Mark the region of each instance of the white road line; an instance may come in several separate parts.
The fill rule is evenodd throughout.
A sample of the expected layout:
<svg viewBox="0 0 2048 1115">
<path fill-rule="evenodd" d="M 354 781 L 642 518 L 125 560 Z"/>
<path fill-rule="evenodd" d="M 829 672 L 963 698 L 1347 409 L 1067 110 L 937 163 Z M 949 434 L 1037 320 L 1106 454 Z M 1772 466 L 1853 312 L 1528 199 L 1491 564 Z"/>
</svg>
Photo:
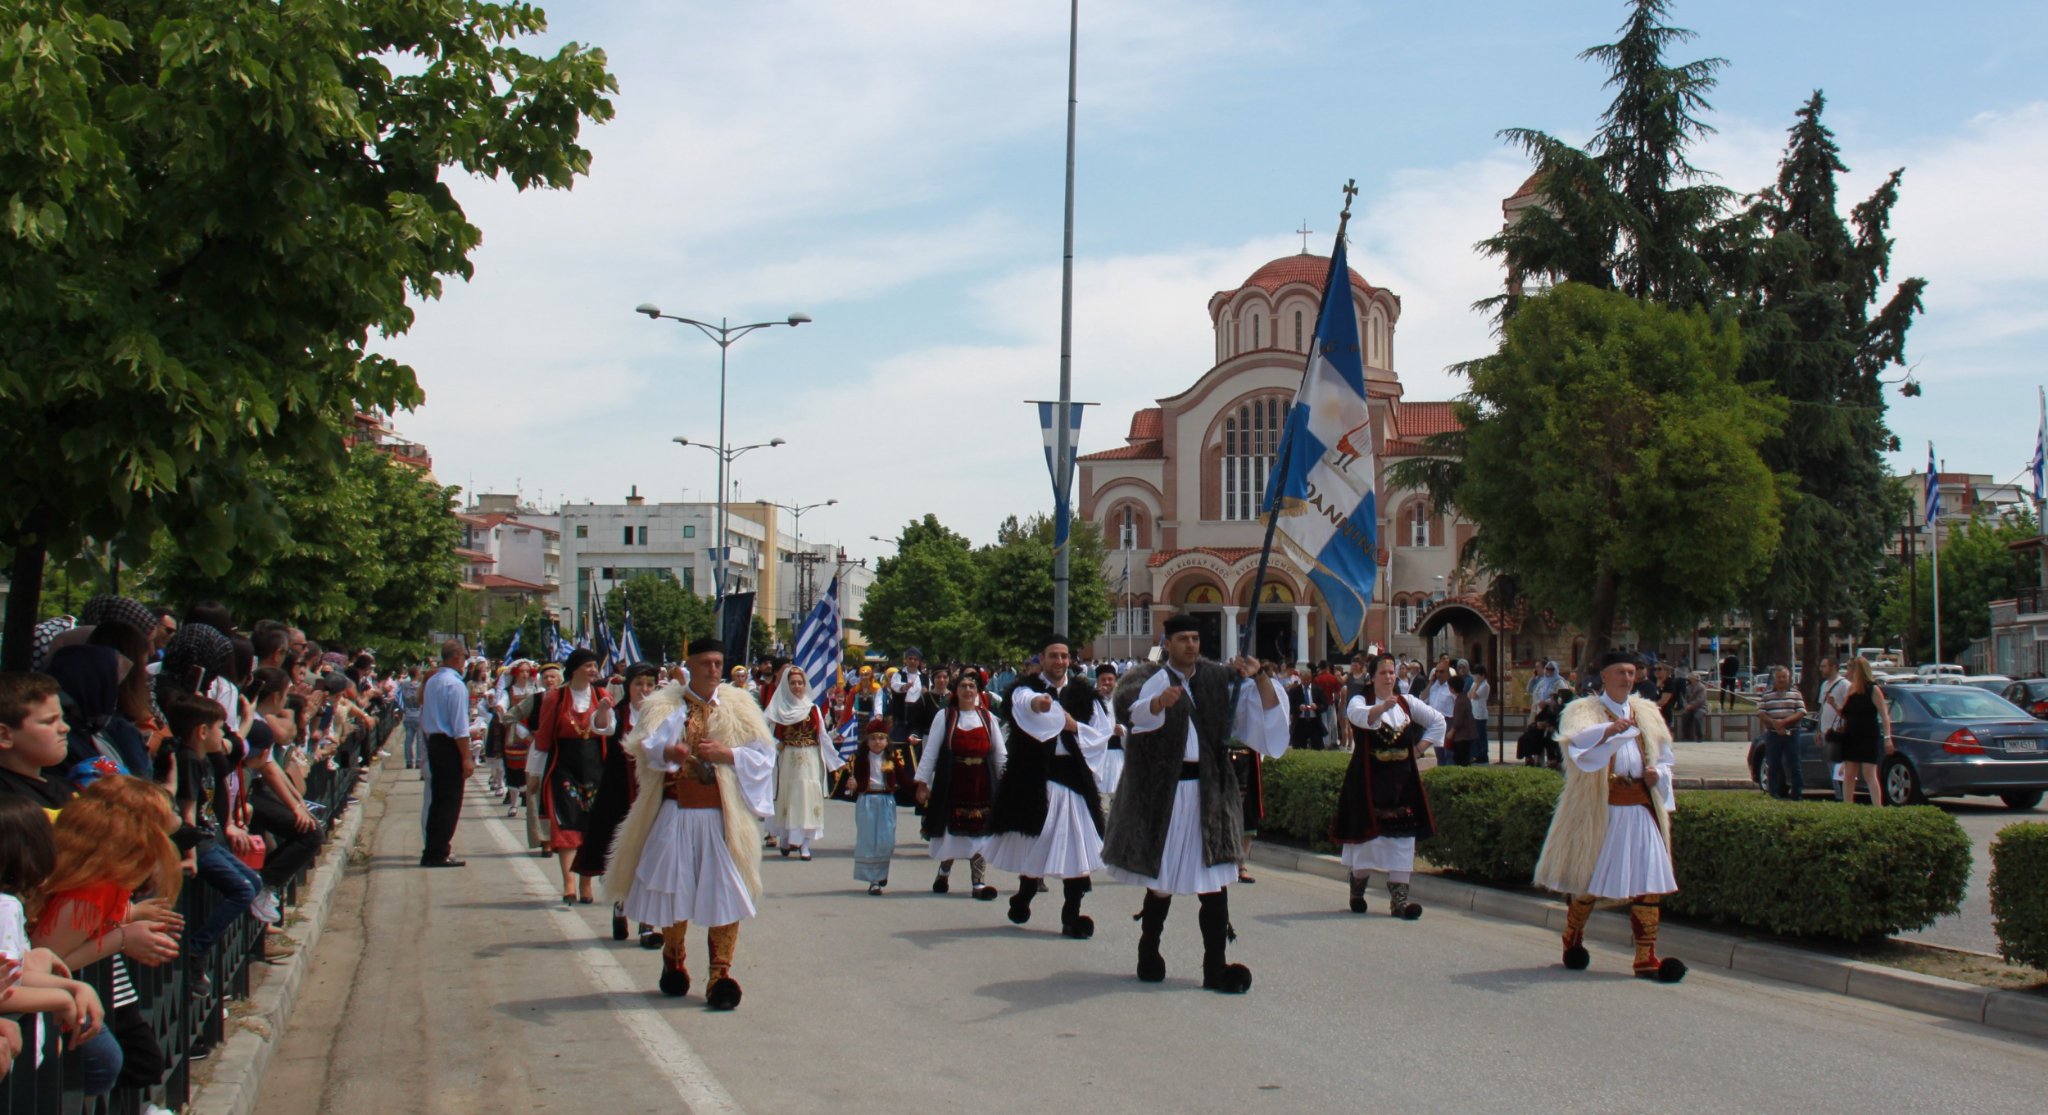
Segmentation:
<svg viewBox="0 0 2048 1115">
<path fill-rule="evenodd" d="M 633 976 L 607 949 L 585 948 L 572 951 L 593 985 L 612 999 L 610 1006 L 656 1070 L 666 1077 L 689 1111 L 697 1115 L 745 1115 L 745 1111 L 691 1047 L 674 1029 L 663 1013 L 643 1004 L 649 989 L 644 977 Z M 526 889 L 538 902 L 558 899 L 553 889 L 555 883 L 524 844 L 523 834 L 515 835 L 502 818 L 486 818 L 484 823 L 501 849 L 510 854 L 510 860 Z M 592 930 L 574 911 L 558 905 L 547 910 L 560 934 L 570 942 L 589 940 Z"/>
</svg>

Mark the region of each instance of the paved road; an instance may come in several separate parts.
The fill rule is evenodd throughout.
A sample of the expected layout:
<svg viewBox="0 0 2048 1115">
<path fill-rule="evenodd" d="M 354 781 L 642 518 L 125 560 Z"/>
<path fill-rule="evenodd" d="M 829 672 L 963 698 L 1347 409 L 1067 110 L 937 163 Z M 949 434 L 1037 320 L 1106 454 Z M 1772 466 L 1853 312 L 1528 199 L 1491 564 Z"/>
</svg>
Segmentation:
<svg viewBox="0 0 2048 1115">
<path fill-rule="evenodd" d="M 929 871 L 904 824 L 897 887 L 871 899 L 850 879 L 850 809 L 831 804 L 828 837 L 815 863 L 770 859 L 763 916 L 746 924 L 736 970 L 748 997 L 727 1016 L 655 994 L 656 954 L 609 941 L 604 907 L 560 908 L 547 870 L 473 792 L 456 845 L 467 869 L 417 869 L 419 784 L 397 771 L 367 804 L 368 861 L 346 878 L 308 984 L 256 1108 L 267 1115 L 384 1110 L 442 1112 L 745 1110 L 756 1112 L 1093 1111 L 1509 1110 L 1530 1111 L 2039 1110 L 2048 1050 L 1998 1032 L 1731 974 L 1697 974 L 1676 988 L 1628 979 L 1624 952 L 1597 945 L 1591 973 L 1564 972 L 1553 933 L 1439 910 L 1412 924 L 1344 913 L 1338 883 L 1272 871 L 1234 893 L 1239 958 L 1257 973 L 1252 994 L 1236 999 L 1199 990 L 1193 903 L 1178 904 L 1168 931 L 1169 982 L 1149 987 L 1132 979 L 1134 889 L 1102 884 L 1090 901 L 1101 931 L 1091 942 L 1066 941 L 1049 928 L 1052 902 L 1024 929 L 1003 922 L 1002 905 L 928 893 Z"/>
</svg>

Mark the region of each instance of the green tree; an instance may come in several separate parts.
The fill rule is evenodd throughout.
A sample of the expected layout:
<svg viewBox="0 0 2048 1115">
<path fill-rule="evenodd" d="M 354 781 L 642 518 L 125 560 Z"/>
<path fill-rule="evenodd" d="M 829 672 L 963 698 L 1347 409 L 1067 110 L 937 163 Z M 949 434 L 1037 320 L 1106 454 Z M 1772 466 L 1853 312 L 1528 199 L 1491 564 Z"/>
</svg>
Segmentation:
<svg viewBox="0 0 2048 1115">
<path fill-rule="evenodd" d="M 1646 634 L 1689 629 L 1699 615 L 1726 609 L 1769 557 L 1779 535 L 1776 480 L 1760 459 L 1757 446 L 1782 420 L 1782 407 L 1764 390 L 1735 382 L 1740 347 L 1733 323 L 1715 323 L 1704 311 L 1676 311 L 1571 282 L 1526 302 L 1507 324 L 1499 353 L 1468 364 L 1472 390 L 1455 404 L 1467 432 L 1463 474 L 1450 500 L 1479 524 L 1473 557 L 1486 568 L 1513 577 L 1521 593 L 1588 630 L 1587 657 L 1605 652 L 1621 615 Z"/>
<path fill-rule="evenodd" d="M 519 635 L 518 656 L 543 662 L 552 656 L 549 651 L 554 630 L 543 604 L 535 602 L 518 609 L 504 609 L 487 624 L 483 644 L 483 653 L 492 658 L 505 658 L 515 632 Z"/>
<path fill-rule="evenodd" d="M 1048 516 L 1036 515 L 1021 523 L 1011 515 L 998 530 L 997 543 L 980 554 L 981 580 L 975 608 L 983 619 L 995 658 L 1019 659 L 1038 649 L 1043 636 L 1050 630 L 1053 595 L 1053 523 Z M 1113 607 L 1103 575 L 1104 540 L 1097 524 L 1076 519 L 1070 534 L 1069 630 L 1064 632 L 1076 647 L 1090 643 L 1104 631 Z"/>
<path fill-rule="evenodd" d="M 916 646 L 934 661 L 961 657 L 986 633 L 973 609 L 980 576 L 970 541 L 929 515 L 906 526 L 897 541 L 897 552 L 878 561 L 875 580 L 867 594 L 858 625 L 874 650 L 894 658 L 906 647 Z"/>
<path fill-rule="evenodd" d="M 175 531 L 164 532 L 148 564 L 147 591 L 176 606 L 202 599 L 219 599 L 242 621 L 271 618 L 289 622 L 323 641 L 349 645 L 383 639 L 406 643 L 424 640 L 441 610 L 460 583 L 459 524 L 451 514 L 454 489 L 442 487 L 424 472 L 392 461 L 372 448 L 358 445 L 333 466 L 277 467 L 258 460 L 258 482 L 273 501 L 282 532 L 235 536 L 225 549 L 210 548 L 202 555 L 189 548 Z M 215 558 L 225 558 L 238 573 L 223 579 L 209 571 Z"/>
<path fill-rule="evenodd" d="M 2034 538 L 2038 526 L 2031 512 L 2023 510 L 2009 518 L 1978 517 L 1944 532 L 1940 548 L 1942 652 L 1946 661 L 1956 661 L 1971 642 L 1989 635 L 1989 602 L 2013 598 L 2019 590 L 2041 585 L 2039 558 L 2031 551 L 2014 550 L 2011 544 Z M 1889 645 L 1895 641 L 1903 645 L 1904 634 L 1909 628 L 1907 610 L 1912 601 L 1919 607 L 1916 644 L 1905 648 L 1912 662 L 1933 662 L 1933 563 L 1924 545 L 1912 567 L 1897 566 L 1886 598 L 1878 609 L 1873 634 Z"/>
<path fill-rule="evenodd" d="M 529 187 L 567 188 L 591 161 L 577 141 L 582 122 L 608 120 L 613 82 L 601 53 L 571 44 L 544 58 L 509 45 L 546 27 L 540 8 L 467 0 L 414 4 L 369 0 L 225 0 L 201 5 L 163 0 L 25 0 L 11 8 L 0 50 L 0 259 L 11 294 L 0 303 L 0 540 L 11 557 L 4 665 L 25 665 L 46 554 L 75 554 L 98 541 L 132 563 L 162 529 L 211 577 L 251 575 L 232 566 L 239 547 L 286 524 L 264 481 L 340 458 L 339 422 L 355 410 L 411 408 L 423 398 L 412 368 L 370 352 L 372 336 L 404 333 L 413 319 L 408 299 L 438 297 L 444 275 L 468 276 L 480 238 L 441 176 L 448 167 Z"/>
<path fill-rule="evenodd" d="M 605 597 L 606 615 L 616 632 L 630 611 L 641 654 L 650 662 L 680 661 L 689 640 L 714 633 L 715 625 L 711 601 L 689 592 L 666 569 L 628 579 L 613 588 Z"/>
<path fill-rule="evenodd" d="M 1784 493 L 1782 542 L 1767 570 L 1745 596 L 1745 609 L 1756 618 L 1764 661 L 1789 661 L 1784 640 L 1794 617 L 1813 636 L 1833 621 L 1860 628 L 1887 571 L 1886 543 L 1903 511 L 1882 456 L 1896 441 L 1887 426 L 1882 372 L 1904 361 L 1906 334 L 1920 308 L 1924 279 L 1900 282 L 1882 307 L 1871 313 L 1886 288 L 1892 245 L 1887 229 L 1903 171 L 1894 171 L 1845 221 L 1837 206 L 1837 176 L 1847 171 L 1832 133 L 1821 121 L 1825 100 L 1817 90 L 1797 112 L 1777 179 L 1728 224 L 1722 266 L 1739 298 L 1744 349 L 1742 381 L 1767 385 L 1789 402 L 1788 422 L 1762 446 L 1765 463 L 1793 482 Z M 1811 636 L 1805 642 L 1805 678 L 1814 679 L 1828 640 Z"/>
</svg>

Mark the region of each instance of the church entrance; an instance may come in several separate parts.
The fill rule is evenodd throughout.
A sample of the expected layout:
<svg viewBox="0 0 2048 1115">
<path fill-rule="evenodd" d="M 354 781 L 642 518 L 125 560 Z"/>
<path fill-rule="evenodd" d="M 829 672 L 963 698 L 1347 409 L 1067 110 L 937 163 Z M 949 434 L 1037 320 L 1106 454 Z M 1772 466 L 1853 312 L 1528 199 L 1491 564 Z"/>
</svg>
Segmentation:
<svg viewBox="0 0 2048 1115">
<path fill-rule="evenodd" d="M 1262 609 L 1257 619 L 1252 652 L 1258 659 L 1275 661 L 1287 666 L 1293 663 L 1296 651 L 1293 608 L 1289 606 L 1283 609 Z"/>
<path fill-rule="evenodd" d="M 1192 611 L 1187 614 L 1198 624 L 1203 657 L 1219 661 L 1223 660 L 1223 615 L 1216 611 Z"/>
</svg>

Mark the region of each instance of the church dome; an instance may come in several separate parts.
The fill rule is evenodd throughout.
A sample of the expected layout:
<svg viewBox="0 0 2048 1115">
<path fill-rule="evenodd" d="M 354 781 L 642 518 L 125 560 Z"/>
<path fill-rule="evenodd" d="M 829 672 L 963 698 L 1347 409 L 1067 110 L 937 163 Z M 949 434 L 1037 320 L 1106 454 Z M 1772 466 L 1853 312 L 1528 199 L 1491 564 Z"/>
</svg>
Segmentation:
<svg viewBox="0 0 2048 1115">
<path fill-rule="evenodd" d="M 1257 287 L 1270 293 L 1289 283 L 1307 283 L 1319 293 L 1323 290 L 1330 264 L 1329 257 L 1303 253 L 1273 260 L 1254 271 L 1238 289 Z M 1348 269 L 1351 284 L 1359 291 L 1370 293 L 1377 290 L 1354 269 Z"/>
</svg>

